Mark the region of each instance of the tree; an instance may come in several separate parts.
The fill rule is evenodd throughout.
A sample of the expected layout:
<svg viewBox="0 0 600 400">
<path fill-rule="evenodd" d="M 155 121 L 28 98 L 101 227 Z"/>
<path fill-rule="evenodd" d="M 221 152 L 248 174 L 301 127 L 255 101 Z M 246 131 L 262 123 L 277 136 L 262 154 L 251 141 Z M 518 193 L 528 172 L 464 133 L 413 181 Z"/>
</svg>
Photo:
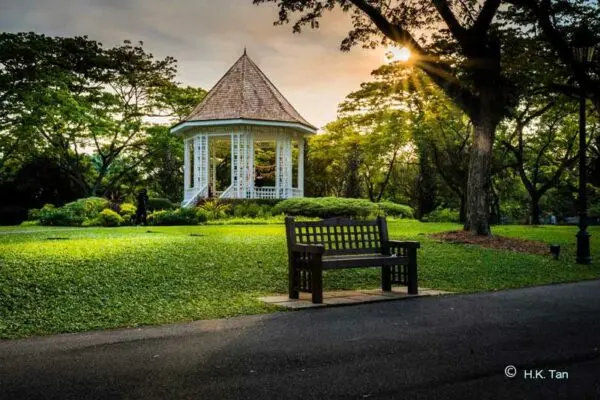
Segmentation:
<svg viewBox="0 0 600 400">
<path fill-rule="evenodd" d="M 32 144 L 43 148 L 57 159 L 64 174 L 81 188 L 87 196 L 109 192 L 128 171 L 142 163 L 146 154 L 144 148 L 145 119 L 163 108 L 164 88 L 172 88 L 175 71 L 175 60 L 169 57 L 159 61 L 143 49 L 141 43 L 135 46 L 127 41 L 122 45 L 106 49 L 100 44 L 85 37 L 65 38 L 53 38 L 30 33 L 0 35 L 0 84 L 0 96 L 8 100 L 0 103 L 5 124 L 0 125 L 3 135 L 22 134 L 30 138 Z M 113 166 L 119 160 L 122 173 L 114 173 Z M 126 159 L 129 165 L 122 166 Z"/>
<path fill-rule="evenodd" d="M 537 109 L 526 108 L 516 117 L 510 133 L 501 142 L 509 151 L 513 158 L 512 165 L 519 175 L 530 197 L 530 208 L 531 224 L 540 224 L 540 199 L 548 190 L 557 185 L 565 170 L 572 167 L 578 159 L 577 146 L 577 113 L 564 103 L 556 105 L 554 100 L 548 103 L 540 105 Z"/>
<path fill-rule="evenodd" d="M 455 4 L 445 0 L 400 2 L 356 0 L 327 0 L 306 2 L 301 0 L 253 0 L 254 4 L 276 2 L 279 8 L 279 23 L 288 23 L 290 12 L 304 12 L 294 25 L 294 31 L 299 32 L 307 23 L 315 29 L 324 12 L 339 6 L 346 12 L 351 12 L 354 28 L 342 43 L 342 50 L 348 50 L 355 44 L 362 43 L 368 47 L 375 47 L 378 43 L 387 44 L 391 41 L 409 47 L 416 59 L 415 63 L 447 94 L 449 98 L 470 117 L 473 127 L 473 142 L 470 158 L 467 192 L 467 214 L 465 229 L 481 235 L 489 235 L 489 204 L 488 197 L 490 178 L 492 146 L 497 125 L 508 114 L 515 103 L 515 87 L 502 71 L 502 35 L 492 23 L 498 12 L 501 0 L 487 0 L 482 4 L 475 2 Z"/>
</svg>

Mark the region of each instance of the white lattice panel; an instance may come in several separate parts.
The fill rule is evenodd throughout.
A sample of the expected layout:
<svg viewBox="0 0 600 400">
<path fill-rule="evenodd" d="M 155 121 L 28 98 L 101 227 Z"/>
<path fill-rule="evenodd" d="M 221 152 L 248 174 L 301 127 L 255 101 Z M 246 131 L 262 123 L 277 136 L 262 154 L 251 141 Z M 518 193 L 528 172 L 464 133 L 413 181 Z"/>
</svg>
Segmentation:
<svg viewBox="0 0 600 400">
<path fill-rule="evenodd" d="M 201 189 L 208 186 L 209 168 L 208 137 L 205 135 L 197 135 L 194 139 L 194 155 L 195 159 L 194 166 L 194 182 L 196 188 Z"/>
<path fill-rule="evenodd" d="M 278 198 L 287 198 L 291 197 L 292 181 L 292 143 L 290 135 L 280 135 L 277 137 L 276 148 L 276 186 Z"/>
<path fill-rule="evenodd" d="M 235 198 L 249 198 L 253 197 L 254 187 L 254 149 L 253 136 L 249 131 L 245 133 L 236 133 L 231 135 L 231 173 L 232 191 L 231 196 Z"/>
</svg>

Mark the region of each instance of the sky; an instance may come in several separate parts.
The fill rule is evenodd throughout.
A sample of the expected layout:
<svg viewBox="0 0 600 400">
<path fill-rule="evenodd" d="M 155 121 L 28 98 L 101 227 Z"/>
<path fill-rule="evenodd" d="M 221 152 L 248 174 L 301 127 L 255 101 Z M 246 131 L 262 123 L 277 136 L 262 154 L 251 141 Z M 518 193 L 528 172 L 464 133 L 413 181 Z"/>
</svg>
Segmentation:
<svg viewBox="0 0 600 400">
<path fill-rule="evenodd" d="M 302 34 L 292 34 L 291 25 L 274 26 L 273 22 L 277 17 L 277 9 L 273 4 L 257 6 L 248 0 L 0 0 L 0 32 L 32 31 L 54 36 L 86 35 L 108 46 L 117 45 L 126 39 L 144 42 L 144 48 L 158 57 L 172 56 L 178 60 L 179 71 L 178 79 L 182 84 L 210 89 L 241 55 L 245 46 L 249 55 L 299 112 L 311 123 L 319 127 L 336 118 L 337 106 L 347 94 L 359 88 L 360 83 L 370 79 L 370 72 L 385 62 L 385 49 L 367 50 L 357 47 L 348 53 L 340 52 L 339 45 L 351 26 L 349 16 L 337 11 L 325 15 L 318 30 L 305 29 Z"/>
</svg>

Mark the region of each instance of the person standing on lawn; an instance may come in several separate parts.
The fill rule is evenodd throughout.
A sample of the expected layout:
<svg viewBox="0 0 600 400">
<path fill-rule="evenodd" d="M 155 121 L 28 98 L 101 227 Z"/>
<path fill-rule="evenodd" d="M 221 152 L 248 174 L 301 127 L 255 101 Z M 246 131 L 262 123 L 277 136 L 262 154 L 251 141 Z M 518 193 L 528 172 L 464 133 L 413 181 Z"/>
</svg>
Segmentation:
<svg viewBox="0 0 600 400">
<path fill-rule="evenodd" d="M 147 225 L 147 205 L 148 199 L 147 190 L 144 188 L 139 191 L 137 197 L 136 221 L 135 220 L 136 225 L 141 225 L 139 224 Z"/>
</svg>

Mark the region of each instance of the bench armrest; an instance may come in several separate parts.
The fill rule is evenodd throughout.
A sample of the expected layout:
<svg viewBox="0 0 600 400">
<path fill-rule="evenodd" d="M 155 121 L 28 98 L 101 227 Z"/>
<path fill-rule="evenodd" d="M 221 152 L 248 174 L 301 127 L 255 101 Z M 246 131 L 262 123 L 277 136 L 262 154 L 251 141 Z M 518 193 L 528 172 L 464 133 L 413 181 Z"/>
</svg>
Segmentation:
<svg viewBox="0 0 600 400">
<path fill-rule="evenodd" d="M 319 254 L 323 254 L 325 250 L 325 249 L 324 245 L 310 244 L 297 244 L 292 246 L 291 251 L 294 252 L 306 253 Z"/>
<path fill-rule="evenodd" d="M 393 247 L 408 248 L 408 249 L 412 248 L 416 249 L 420 248 L 420 242 L 414 241 L 403 241 L 393 240 L 383 241 L 383 245 L 391 248 Z"/>
</svg>

